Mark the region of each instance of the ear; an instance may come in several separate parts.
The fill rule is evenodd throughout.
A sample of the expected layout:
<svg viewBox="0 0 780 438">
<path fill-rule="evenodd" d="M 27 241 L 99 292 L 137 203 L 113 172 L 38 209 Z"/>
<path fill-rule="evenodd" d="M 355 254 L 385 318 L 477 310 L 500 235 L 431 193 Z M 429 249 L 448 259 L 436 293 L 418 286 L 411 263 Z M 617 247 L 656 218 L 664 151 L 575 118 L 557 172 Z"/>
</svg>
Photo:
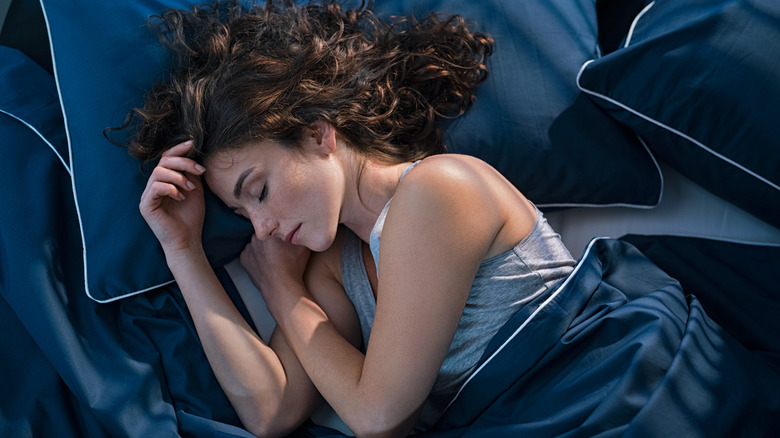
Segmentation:
<svg viewBox="0 0 780 438">
<path fill-rule="evenodd" d="M 315 148 L 317 152 L 328 155 L 334 152 L 336 148 L 336 131 L 332 124 L 324 121 L 318 121 L 313 123 L 309 126 L 310 144 Z"/>
</svg>

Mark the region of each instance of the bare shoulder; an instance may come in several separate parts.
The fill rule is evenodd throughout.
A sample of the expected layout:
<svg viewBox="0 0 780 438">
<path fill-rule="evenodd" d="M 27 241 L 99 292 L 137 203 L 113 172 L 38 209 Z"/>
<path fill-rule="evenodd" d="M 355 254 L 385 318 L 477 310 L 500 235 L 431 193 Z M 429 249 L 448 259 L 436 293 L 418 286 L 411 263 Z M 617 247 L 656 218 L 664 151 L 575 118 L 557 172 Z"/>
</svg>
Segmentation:
<svg viewBox="0 0 780 438">
<path fill-rule="evenodd" d="M 475 157 L 457 154 L 442 154 L 429 157 L 420 162 L 409 176 L 414 175 L 414 179 L 421 181 L 427 181 L 448 184 L 472 184 L 484 178 L 494 178 L 499 175 L 495 169 L 485 162 Z"/>
<path fill-rule="evenodd" d="M 461 208 L 471 210 L 490 207 L 490 211 L 502 216 L 513 213 L 517 213 L 516 209 L 520 207 L 520 213 L 527 213 L 533 210 L 532 205 L 508 180 L 489 164 L 475 157 L 456 154 L 443 154 L 426 158 L 408 174 L 398 187 L 397 197 L 419 197 L 418 201 L 431 202 L 440 209 L 442 205 L 435 205 L 437 200 L 456 209 Z"/>
<path fill-rule="evenodd" d="M 422 219 L 428 213 L 443 225 L 451 224 L 453 231 L 467 231 L 481 234 L 490 241 L 486 256 L 491 256 L 509 249 L 526 236 L 531 230 L 536 221 L 536 210 L 529 200 L 499 172 L 487 163 L 475 157 L 456 154 L 441 154 L 424 159 L 404 179 L 399 185 L 396 195 L 400 209 L 406 210 L 403 215 Z"/>
<path fill-rule="evenodd" d="M 413 171 L 408 174 L 407 179 L 415 185 L 419 184 L 423 187 L 443 191 L 447 189 L 458 189 L 461 195 L 467 195 L 473 193 L 487 201 L 495 201 L 498 196 L 502 202 L 506 202 L 508 197 L 527 202 L 523 195 L 499 172 L 486 162 L 473 156 L 447 153 L 429 157 L 420 162 Z"/>
</svg>

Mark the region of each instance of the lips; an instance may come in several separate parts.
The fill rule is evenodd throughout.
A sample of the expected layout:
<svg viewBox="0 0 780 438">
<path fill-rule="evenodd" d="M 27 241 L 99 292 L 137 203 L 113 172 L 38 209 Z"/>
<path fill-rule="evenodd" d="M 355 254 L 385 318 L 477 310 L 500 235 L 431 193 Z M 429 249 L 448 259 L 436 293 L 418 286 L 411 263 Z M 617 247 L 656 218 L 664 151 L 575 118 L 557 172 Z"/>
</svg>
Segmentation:
<svg viewBox="0 0 780 438">
<path fill-rule="evenodd" d="M 289 243 L 295 244 L 297 240 L 297 234 L 300 229 L 301 225 L 299 224 L 298 226 L 289 233 L 287 235 L 284 240 Z"/>
</svg>

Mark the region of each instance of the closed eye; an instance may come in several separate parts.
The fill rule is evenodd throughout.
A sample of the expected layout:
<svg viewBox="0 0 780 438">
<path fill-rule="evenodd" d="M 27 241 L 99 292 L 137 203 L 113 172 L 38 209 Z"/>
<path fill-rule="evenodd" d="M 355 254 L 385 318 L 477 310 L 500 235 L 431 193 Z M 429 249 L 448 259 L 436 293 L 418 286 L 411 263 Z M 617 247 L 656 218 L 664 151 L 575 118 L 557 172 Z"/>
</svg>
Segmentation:
<svg viewBox="0 0 780 438">
<path fill-rule="evenodd" d="M 265 198 L 266 198 L 267 194 L 267 186 L 263 186 L 263 188 L 260 195 L 258 199 L 258 203 L 262 203 Z"/>
</svg>

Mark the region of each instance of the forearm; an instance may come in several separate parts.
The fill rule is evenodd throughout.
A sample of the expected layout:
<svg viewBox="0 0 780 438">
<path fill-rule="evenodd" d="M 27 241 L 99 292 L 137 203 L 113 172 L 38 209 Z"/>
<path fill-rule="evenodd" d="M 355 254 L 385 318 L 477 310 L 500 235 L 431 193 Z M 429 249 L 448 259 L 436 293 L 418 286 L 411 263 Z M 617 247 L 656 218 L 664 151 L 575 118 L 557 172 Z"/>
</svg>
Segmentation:
<svg viewBox="0 0 780 438">
<path fill-rule="evenodd" d="M 377 375 L 370 375 L 365 367 L 365 356 L 341 335 L 318 304 L 311 299 L 303 284 L 288 284 L 274 299 L 272 312 L 277 316 L 277 323 L 309 376 L 319 391 L 344 421 L 357 436 L 399 436 L 407 434 L 413 425 L 416 412 L 409 412 L 409 404 L 390 395 L 396 383 Z"/>
<path fill-rule="evenodd" d="M 219 382 L 247 429 L 259 435 L 283 435 L 309 415 L 316 395 L 309 381 L 292 381 L 277 353 L 262 341 L 243 318 L 228 297 L 201 249 L 186 253 L 166 254 L 170 268 L 180 288 L 191 315 L 208 360 Z M 300 377 L 297 372 L 291 375 Z"/>
</svg>

